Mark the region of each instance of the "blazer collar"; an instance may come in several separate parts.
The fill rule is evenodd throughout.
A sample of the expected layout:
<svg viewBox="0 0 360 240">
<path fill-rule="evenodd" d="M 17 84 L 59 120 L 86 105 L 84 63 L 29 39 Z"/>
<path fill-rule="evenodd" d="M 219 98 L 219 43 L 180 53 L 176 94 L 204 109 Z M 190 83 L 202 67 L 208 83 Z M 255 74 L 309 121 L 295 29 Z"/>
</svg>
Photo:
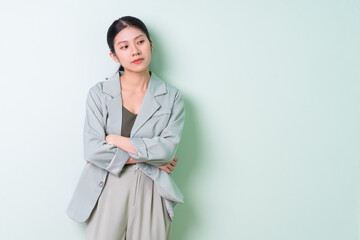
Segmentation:
<svg viewBox="0 0 360 240">
<path fill-rule="evenodd" d="M 155 97 L 167 93 L 166 83 L 158 77 L 155 73 L 151 72 L 150 80 L 139 111 L 131 131 L 130 137 L 134 137 L 135 133 L 142 127 L 161 106 Z M 106 81 L 104 81 L 103 88 L 103 92 L 113 97 L 112 99 L 107 102 L 108 112 L 109 110 L 116 119 L 117 123 L 113 130 L 119 134 L 121 134 L 122 110 L 121 84 L 120 82 L 119 73 L 117 72 Z M 120 72 L 123 74 L 123 71 Z"/>
<path fill-rule="evenodd" d="M 148 86 L 147 92 L 149 92 L 153 97 L 167 93 L 167 90 L 165 82 L 158 77 L 154 72 L 150 71 L 151 74 L 150 79 Z M 106 81 L 104 81 L 103 88 L 103 92 L 114 97 L 121 95 L 121 85 L 119 76 L 118 72 L 113 75 Z M 125 72 L 121 71 L 121 75 Z"/>
</svg>

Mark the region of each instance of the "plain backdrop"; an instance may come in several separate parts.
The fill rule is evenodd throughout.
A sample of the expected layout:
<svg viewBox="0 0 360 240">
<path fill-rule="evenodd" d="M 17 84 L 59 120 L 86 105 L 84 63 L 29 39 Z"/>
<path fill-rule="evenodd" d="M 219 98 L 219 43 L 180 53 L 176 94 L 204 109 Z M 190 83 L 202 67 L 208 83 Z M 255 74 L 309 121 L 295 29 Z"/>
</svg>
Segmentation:
<svg viewBox="0 0 360 240">
<path fill-rule="evenodd" d="M 176 205 L 172 236 L 174 240 L 228 239 L 263 240 L 359 240 L 360 123 L 360 5 L 359 1 L 307 0 L 282 1 L 278 0 L 167 1 L 163 0 L 113 1 L 35 1 L 29 1 L 1 1 L 0 6 L 0 107 L 1 111 L 0 178 L 0 239 L 69 240 L 84 239 L 85 225 L 74 222 L 64 213 L 84 166 L 82 135 L 85 113 L 85 101 L 88 88 L 117 72 L 118 65 L 110 58 L 106 38 L 107 29 L 115 19 L 127 15 L 135 16 L 146 22 L 155 45 L 150 69 L 183 92 L 186 106 L 186 122 L 182 140 L 177 153 L 179 163 L 172 175 L 185 196 L 185 204 Z"/>
</svg>

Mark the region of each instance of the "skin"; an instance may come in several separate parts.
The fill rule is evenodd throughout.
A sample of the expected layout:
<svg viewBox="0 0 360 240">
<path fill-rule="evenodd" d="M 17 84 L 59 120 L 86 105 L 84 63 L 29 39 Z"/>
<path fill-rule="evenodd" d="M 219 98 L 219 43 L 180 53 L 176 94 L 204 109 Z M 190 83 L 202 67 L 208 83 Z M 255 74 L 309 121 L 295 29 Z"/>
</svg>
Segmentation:
<svg viewBox="0 0 360 240">
<path fill-rule="evenodd" d="M 115 62 L 120 63 L 124 69 L 124 74 L 120 76 L 122 101 L 125 108 L 135 114 L 138 114 L 142 101 L 147 89 L 150 79 L 149 66 L 151 59 L 151 55 L 153 48 L 153 43 L 146 37 L 145 33 L 138 29 L 133 27 L 126 27 L 118 33 L 114 39 L 114 45 L 115 53 L 110 52 L 110 56 Z M 137 154 L 131 143 L 129 138 L 114 134 L 107 135 L 105 140 L 109 145 L 113 145 L 124 150 L 125 151 Z M 155 166 L 165 171 L 169 174 L 172 172 L 177 164 L 178 159 L 176 156 L 172 161 L 166 164 Z M 130 157 L 126 163 L 126 164 L 133 163 L 138 163 L 137 161 Z M 135 59 L 143 58 L 142 62 L 138 64 L 132 63 Z"/>
</svg>

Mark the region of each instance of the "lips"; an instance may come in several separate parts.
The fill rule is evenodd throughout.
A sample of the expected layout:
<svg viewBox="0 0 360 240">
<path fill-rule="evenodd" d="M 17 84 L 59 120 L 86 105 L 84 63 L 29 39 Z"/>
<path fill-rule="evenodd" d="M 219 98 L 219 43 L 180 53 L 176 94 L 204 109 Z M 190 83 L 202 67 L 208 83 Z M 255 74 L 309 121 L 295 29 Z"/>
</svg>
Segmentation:
<svg viewBox="0 0 360 240">
<path fill-rule="evenodd" d="M 141 61 L 145 59 L 143 58 L 137 58 L 139 59 L 135 59 L 135 60 L 131 62 L 134 63 L 138 63 L 143 62 Z"/>
</svg>

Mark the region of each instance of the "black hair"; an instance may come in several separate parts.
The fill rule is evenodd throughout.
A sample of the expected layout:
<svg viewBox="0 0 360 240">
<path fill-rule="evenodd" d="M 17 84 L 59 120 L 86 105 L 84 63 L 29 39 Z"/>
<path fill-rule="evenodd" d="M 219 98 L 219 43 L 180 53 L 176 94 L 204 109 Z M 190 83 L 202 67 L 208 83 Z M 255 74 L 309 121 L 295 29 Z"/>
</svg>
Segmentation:
<svg viewBox="0 0 360 240">
<path fill-rule="evenodd" d="M 124 16 L 114 21 L 109 28 L 107 34 L 107 42 L 111 52 L 115 54 L 114 43 L 114 39 L 117 34 L 122 30 L 127 27 L 133 27 L 138 29 L 145 33 L 146 36 L 151 43 L 151 41 L 150 36 L 147 28 L 145 24 L 139 19 L 135 17 L 131 16 Z M 120 64 L 118 71 L 120 75 L 120 71 L 124 71 L 124 67 Z"/>
</svg>

